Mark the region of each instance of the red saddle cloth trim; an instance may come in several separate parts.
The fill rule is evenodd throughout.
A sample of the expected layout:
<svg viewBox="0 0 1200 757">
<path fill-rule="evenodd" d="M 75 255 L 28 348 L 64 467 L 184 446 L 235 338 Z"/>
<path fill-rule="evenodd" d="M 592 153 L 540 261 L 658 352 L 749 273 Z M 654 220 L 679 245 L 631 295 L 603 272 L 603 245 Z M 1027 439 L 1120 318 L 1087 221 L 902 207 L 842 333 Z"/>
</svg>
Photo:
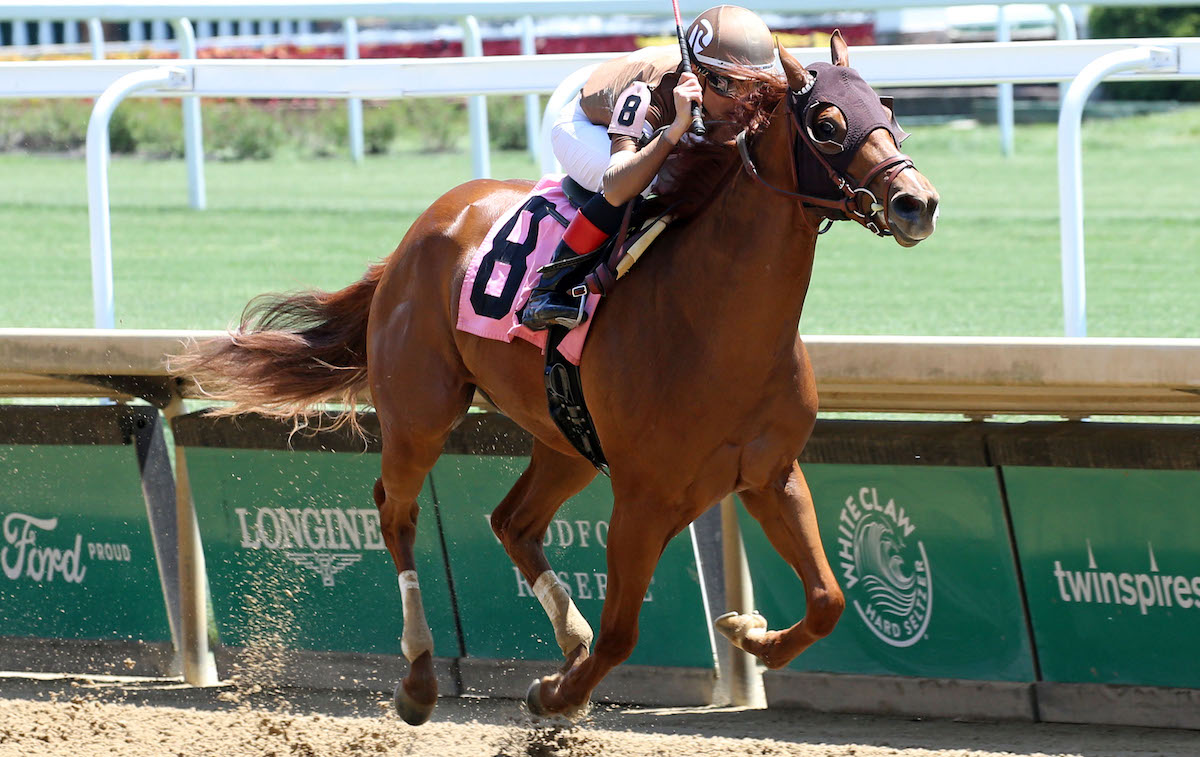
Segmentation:
<svg viewBox="0 0 1200 757">
<path fill-rule="evenodd" d="M 522 213 L 522 217 L 509 234 L 509 241 L 518 242 L 527 238 L 530 230 L 530 214 L 521 211 L 532 196 L 540 196 L 553 203 L 557 211 L 569 222 L 578 213 L 561 189 L 561 175 L 551 175 L 542 178 L 528 195 L 495 223 L 471 257 L 460 293 L 457 328 L 463 332 L 508 343 L 518 337 L 538 347 L 545 354 L 547 331 L 533 331 L 521 325 L 516 314 L 528 300 L 532 289 L 539 277 L 538 269 L 549 262 L 566 229 L 551 215 L 545 216 L 538 225 L 537 245 L 527 256 L 524 278 L 508 312 L 500 318 L 487 317 L 476 312 L 470 298 L 483 259 L 493 248 L 495 237 L 515 213 Z M 584 307 L 590 318 L 569 333 L 559 345 L 559 352 L 572 363 L 578 366 L 595 309 L 601 297 L 590 292 Z M 504 289 L 512 270 L 508 264 L 496 262 L 484 291 L 497 297 Z"/>
</svg>

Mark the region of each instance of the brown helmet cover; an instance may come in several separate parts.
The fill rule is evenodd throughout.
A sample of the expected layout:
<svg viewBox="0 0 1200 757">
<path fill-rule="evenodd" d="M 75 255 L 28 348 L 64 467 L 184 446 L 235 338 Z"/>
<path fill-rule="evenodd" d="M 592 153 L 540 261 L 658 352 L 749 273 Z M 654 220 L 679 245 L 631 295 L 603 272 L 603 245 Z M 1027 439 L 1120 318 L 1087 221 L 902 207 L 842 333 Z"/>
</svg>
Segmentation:
<svg viewBox="0 0 1200 757">
<path fill-rule="evenodd" d="M 723 73 L 735 73 L 737 67 L 741 66 L 761 70 L 771 70 L 777 67 L 775 47 L 772 35 L 768 27 L 754 12 L 738 6 L 720 5 L 709 9 L 700 14 L 687 29 L 686 40 L 693 61 L 702 67 Z"/>
</svg>

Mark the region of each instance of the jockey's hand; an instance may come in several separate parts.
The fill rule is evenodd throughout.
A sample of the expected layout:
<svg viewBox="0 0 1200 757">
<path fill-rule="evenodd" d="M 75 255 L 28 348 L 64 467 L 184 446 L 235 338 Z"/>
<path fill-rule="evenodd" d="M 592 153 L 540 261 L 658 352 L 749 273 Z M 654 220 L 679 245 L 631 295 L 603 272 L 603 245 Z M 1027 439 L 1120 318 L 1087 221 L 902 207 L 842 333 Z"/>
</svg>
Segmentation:
<svg viewBox="0 0 1200 757">
<path fill-rule="evenodd" d="M 671 143 L 677 144 L 690 127 L 692 122 L 691 111 L 691 103 L 702 103 L 703 90 L 697 77 L 692 73 L 683 73 L 673 91 L 675 111 L 675 119 L 665 134 Z"/>
</svg>

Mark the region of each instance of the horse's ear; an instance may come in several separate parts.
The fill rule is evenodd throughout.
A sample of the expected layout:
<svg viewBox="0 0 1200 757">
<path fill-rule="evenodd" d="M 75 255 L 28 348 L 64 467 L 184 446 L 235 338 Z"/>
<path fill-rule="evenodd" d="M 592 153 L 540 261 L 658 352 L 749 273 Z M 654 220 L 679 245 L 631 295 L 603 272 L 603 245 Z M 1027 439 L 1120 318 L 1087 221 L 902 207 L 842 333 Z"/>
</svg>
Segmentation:
<svg viewBox="0 0 1200 757">
<path fill-rule="evenodd" d="M 835 30 L 830 39 L 832 63 L 838 66 L 849 67 L 849 61 L 848 46 L 841 34 L 839 30 Z"/>
<path fill-rule="evenodd" d="M 776 44 L 781 65 L 787 78 L 789 90 L 799 92 L 806 91 L 811 86 L 812 76 L 798 60 L 788 52 L 776 37 Z"/>
</svg>

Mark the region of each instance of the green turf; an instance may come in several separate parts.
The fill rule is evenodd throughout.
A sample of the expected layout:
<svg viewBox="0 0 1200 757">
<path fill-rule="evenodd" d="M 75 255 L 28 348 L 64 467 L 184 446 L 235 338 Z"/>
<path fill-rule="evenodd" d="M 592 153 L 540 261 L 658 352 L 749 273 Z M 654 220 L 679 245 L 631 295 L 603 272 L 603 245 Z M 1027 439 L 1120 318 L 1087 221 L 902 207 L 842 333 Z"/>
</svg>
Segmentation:
<svg viewBox="0 0 1200 757">
<path fill-rule="evenodd" d="M 280 158 L 266 162 L 207 163 L 208 211 L 187 210 L 184 164 L 118 158 L 111 170 L 117 325 L 127 328 L 220 328 L 235 319 L 248 299 L 261 292 L 305 287 L 338 288 L 358 278 L 367 263 L 390 254 L 413 218 L 442 191 L 469 177 L 469 157 L 461 153 L 372 157 L 359 167 L 340 159 Z M 801 330 L 811 334 L 1058 335 L 1062 333 L 1057 184 L 1053 125 L 1018 127 L 1015 157 L 1001 158 L 995 128 L 916 127 L 905 148 L 941 192 L 943 211 L 936 236 L 911 251 L 871 236 L 856 225 L 838 224 L 821 242 Z M 1086 124 L 1084 149 L 1089 334 L 1095 336 L 1200 336 L 1200 226 L 1192 184 L 1200 172 L 1200 108 L 1166 114 Z M 0 154 L 0 262 L 7 282 L 0 303 L 0 327 L 86 327 L 92 323 L 85 176 L 82 158 Z M 537 169 L 523 153 L 495 153 L 493 175 L 532 177 Z"/>
</svg>

